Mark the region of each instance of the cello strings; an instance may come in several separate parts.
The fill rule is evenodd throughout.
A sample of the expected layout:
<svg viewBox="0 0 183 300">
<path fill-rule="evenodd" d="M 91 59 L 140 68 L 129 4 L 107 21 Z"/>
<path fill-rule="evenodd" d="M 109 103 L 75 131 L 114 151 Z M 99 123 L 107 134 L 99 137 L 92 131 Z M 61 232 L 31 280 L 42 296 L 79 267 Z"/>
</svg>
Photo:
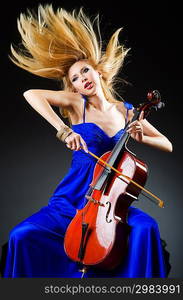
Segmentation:
<svg viewBox="0 0 183 300">
<path fill-rule="evenodd" d="M 88 154 L 89 154 L 97 159 L 105 165 L 109 167 L 114 171 L 131 182 L 131 183 L 135 185 L 141 189 L 146 193 L 150 195 L 158 201 L 158 204 L 160 208 L 164 207 L 164 202 L 158 197 L 151 192 L 146 189 L 126 175 L 123 174 L 115 168 L 110 165 L 99 157 L 93 153 L 88 150 Z"/>
</svg>

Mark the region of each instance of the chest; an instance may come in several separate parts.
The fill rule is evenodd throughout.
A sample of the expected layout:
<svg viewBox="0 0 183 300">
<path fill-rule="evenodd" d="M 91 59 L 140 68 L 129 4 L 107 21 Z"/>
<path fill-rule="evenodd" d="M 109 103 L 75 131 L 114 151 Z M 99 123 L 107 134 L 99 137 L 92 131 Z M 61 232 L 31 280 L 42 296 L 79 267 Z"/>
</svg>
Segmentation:
<svg viewBox="0 0 183 300">
<path fill-rule="evenodd" d="M 93 122 L 97 124 L 110 135 L 111 135 L 116 131 L 120 129 L 125 126 L 125 117 L 114 105 L 109 112 L 101 113 L 101 112 L 94 109 L 89 110 L 91 111 L 86 111 L 85 116 L 85 122 Z"/>
<path fill-rule="evenodd" d="M 72 124 L 80 124 L 84 122 L 84 117 L 85 119 L 85 123 L 94 123 L 97 125 L 110 136 L 112 136 L 122 128 L 124 128 L 125 124 L 126 110 L 124 107 L 123 103 L 119 103 L 118 105 L 114 104 L 111 107 L 108 111 L 102 112 L 100 110 L 96 109 L 92 106 L 88 105 L 87 104 L 84 111 L 84 105 L 79 107 L 79 109 L 73 115 L 71 119 L 72 120 Z"/>
</svg>

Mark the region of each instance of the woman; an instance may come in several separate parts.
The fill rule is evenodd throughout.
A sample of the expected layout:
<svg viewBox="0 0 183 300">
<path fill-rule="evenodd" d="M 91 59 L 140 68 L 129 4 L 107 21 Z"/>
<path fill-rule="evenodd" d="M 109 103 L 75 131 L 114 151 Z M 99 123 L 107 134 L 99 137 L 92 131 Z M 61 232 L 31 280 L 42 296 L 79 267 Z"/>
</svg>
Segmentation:
<svg viewBox="0 0 183 300">
<path fill-rule="evenodd" d="M 82 208 L 85 199 L 85 195 L 91 182 L 96 161 L 92 156 L 87 153 L 88 149 L 99 156 L 113 148 L 123 132 L 126 122 L 132 119 L 133 113 L 131 104 L 115 99 L 114 83 L 117 75 L 129 50 L 118 43 L 119 28 L 112 36 L 104 52 L 100 35 L 98 17 L 92 24 L 82 11 L 69 13 L 60 8 L 55 13 L 51 5 L 43 6 L 39 5 L 37 17 L 29 11 L 27 16 L 21 13 L 18 23 L 18 28 L 21 35 L 24 48 L 19 49 L 11 48 L 12 54 L 11 59 L 18 66 L 36 75 L 63 81 L 63 91 L 39 90 L 32 89 L 25 92 L 24 96 L 28 103 L 57 130 L 57 138 L 65 143 L 73 152 L 71 167 L 66 175 L 57 187 L 47 206 L 43 207 L 39 211 L 20 223 L 11 230 L 10 234 L 6 264 L 3 277 L 82 277 L 78 264 L 70 260 L 65 253 L 63 245 L 64 234 L 68 226 L 78 209 Z M 122 264 L 113 271 L 104 271 L 91 267 L 84 276 L 88 277 L 166 277 L 166 272 L 159 234 L 158 226 L 155 220 L 140 210 L 134 207 L 129 207 L 128 223 L 131 227 L 128 252 Z M 139 142 L 155 147 L 164 151 L 172 152 L 172 146 L 169 140 L 156 129 L 141 115 L 140 120 L 131 123 L 128 130 L 132 138 Z M 68 117 L 71 127 L 67 126 L 52 109 L 51 105 L 59 107 L 62 117 Z"/>
</svg>

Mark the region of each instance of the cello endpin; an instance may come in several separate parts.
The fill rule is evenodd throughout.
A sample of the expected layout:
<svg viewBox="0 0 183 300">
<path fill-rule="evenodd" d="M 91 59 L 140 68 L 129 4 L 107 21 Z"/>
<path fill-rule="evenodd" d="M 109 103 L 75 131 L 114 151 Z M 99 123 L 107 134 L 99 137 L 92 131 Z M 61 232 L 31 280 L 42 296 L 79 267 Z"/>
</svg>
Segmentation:
<svg viewBox="0 0 183 300">
<path fill-rule="evenodd" d="M 81 278 L 83 278 L 85 273 L 86 273 L 88 269 L 85 265 L 83 268 L 78 271 L 81 272 L 82 272 Z"/>
</svg>

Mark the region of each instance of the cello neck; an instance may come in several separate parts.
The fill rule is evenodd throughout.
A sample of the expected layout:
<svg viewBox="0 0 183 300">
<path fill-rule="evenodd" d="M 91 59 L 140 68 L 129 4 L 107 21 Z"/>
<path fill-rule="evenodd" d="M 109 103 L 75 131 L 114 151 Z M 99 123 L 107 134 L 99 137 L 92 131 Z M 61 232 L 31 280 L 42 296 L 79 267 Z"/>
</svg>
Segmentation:
<svg viewBox="0 0 183 300">
<path fill-rule="evenodd" d="M 107 162 L 110 166 L 114 167 L 118 159 L 118 157 L 122 157 L 121 156 L 125 149 L 126 151 L 126 143 L 130 135 L 127 131 L 128 127 L 129 124 L 134 121 L 139 117 L 139 111 L 136 110 L 138 109 L 134 109 L 134 115 L 131 121 L 127 122 L 127 123 L 125 126 L 124 131 L 119 140 L 111 152 L 110 156 Z M 112 171 L 110 167 L 106 166 L 105 166 L 100 176 L 95 184 L 95 189 L 100 190 L 103 188 L 104 188 L 106 182 L 109 175 Z"/>
<path fill-rule="evenodd" d="M 125 124 L 124 132 L 121 136 L 119 140 L 116 144 L 112 151 L 111 152 L 110 158 L 108 162 L 111 166 L 115 166 L 114 165 L 120 153 L 121 154 L 126 149 L 125 147 L 130 135 L 127 131 L 129 124 L 134 121 L 138 119 L 140 112 L 136 109 L 133 110 L 134 114 L 134 115 L 131 121 L 127 122 L 126 126 Z"/>
</svg>

